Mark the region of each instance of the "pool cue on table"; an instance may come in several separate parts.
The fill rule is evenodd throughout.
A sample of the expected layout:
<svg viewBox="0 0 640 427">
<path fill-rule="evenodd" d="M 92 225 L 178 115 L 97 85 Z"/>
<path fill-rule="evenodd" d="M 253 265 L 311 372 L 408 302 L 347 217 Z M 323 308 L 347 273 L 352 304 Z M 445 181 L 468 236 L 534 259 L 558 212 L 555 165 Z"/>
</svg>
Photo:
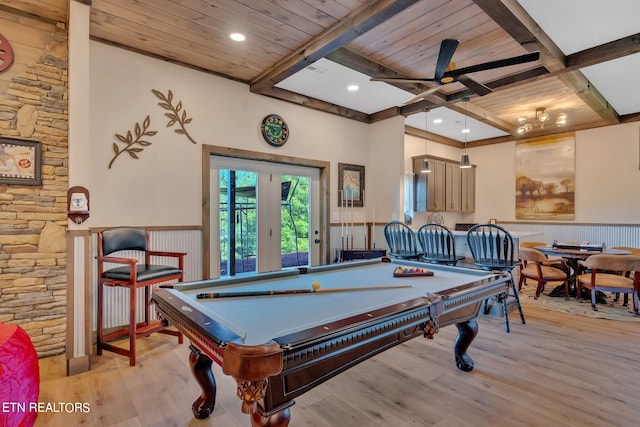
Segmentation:
<svg viewBox="0 0 640 427">
<path fill-rule="evenodd" d="M 410 285 L 384 286 L 352 287 L 353 288 L 332 288 L 320 289 L 318 284 L 317 288 L 314 283 L 313 289 L 272 290 L 260 291 L 217 292 L 207 292 L 195 294 L 197 299 L 209 299 L 220 298 L 243 297 L 262 296 L 277 295 L 300 294 L 317 293 L 342 292 L 373 290 L 406 288 L 413 287 Z"/>
</svg>

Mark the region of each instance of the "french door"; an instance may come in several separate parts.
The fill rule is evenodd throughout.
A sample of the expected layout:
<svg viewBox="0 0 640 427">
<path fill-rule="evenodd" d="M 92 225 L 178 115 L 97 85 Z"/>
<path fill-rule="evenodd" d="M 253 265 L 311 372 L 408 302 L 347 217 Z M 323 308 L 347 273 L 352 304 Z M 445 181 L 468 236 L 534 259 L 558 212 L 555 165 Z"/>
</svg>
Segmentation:
<svg viewBox="0 0 640 427">
<path fill-rule="evenodd" d="M 211 202 L 217 201 L 218 209 L 211 209 L 212 230 L 217 229 L 219 245 L 212 244 L 211 256 L 220 262 L 212 262 L 213 277 L 228 276 L 244 273 L 276 271 L 282 268 L 303 265 L 316 265 L 320 263 L 319 238 L 319 171 L 315 168 L 216 156 L 211 156 Z"/>
</svg>

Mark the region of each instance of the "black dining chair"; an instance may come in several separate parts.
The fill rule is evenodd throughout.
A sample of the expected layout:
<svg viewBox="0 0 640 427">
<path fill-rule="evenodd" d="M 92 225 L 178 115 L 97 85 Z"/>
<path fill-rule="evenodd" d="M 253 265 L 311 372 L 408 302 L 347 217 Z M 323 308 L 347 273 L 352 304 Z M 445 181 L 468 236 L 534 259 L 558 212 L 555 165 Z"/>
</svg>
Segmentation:
<svg viewBox="0 0 640 427">
<path fill-rule="evenodd" d="M 520 261 L 516 258 L 518 248 L 514 247 L 513 239 L 509 232 L 501 226 L 493 224 L 478 224 L 467 230 L 467 242 L 473 258 L 473 264 L 480 268 L 485 270 L 506 272 L 510 275 L 509 291 L 497 299 L 502 302 L 503 306 L 506 327 L 506 331 L 510 332 L 508 313 L 508 298 L 513 297 L 516 304 L 523 324 L 525 324 L 525 318 L 519 298 L 518 291 L 512 271 L 520 266 Z M 485 313 L 488 312 L 488 299 L 485 303 Z"/>
<path fill-rule="evenodd" d="M 460 260 L 464 259 L 464 256 L 457 255 L 455 247 L 454 237 L 450 230 L 443 225 L 436 223 L 428 223 L 421 226 L 417 232 L 417 238 L 424 254 L 422 258 L 424 261 L 441 264 L 454 265 Z"/>
<path fill-rule="evenodd" d="M 419 250 L 415 233 L 411 228 L 404 223 L 399 221 L 391 221 L 385 225 L 384 232 L 385 237 L 389 250 L 389 255 L 395 258 L 410 260 L 418 260 L 422 257 L 423 253 Z"/>
</svg>

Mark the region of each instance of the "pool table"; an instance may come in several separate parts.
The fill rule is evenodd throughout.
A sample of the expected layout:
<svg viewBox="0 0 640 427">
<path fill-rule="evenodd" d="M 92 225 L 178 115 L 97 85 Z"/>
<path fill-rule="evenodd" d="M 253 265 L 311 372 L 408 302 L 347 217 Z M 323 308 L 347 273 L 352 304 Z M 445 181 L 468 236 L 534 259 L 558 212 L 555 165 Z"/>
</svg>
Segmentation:
<svg viewBox="0 0 640 427">
<path fill-rule="evenodd" d="M 293 399 L 343 371 L 383 351 L 417 336 L 432 338 L 439 328 L 453 324 L 459 329 L 453 353 L 457 367 L 465 372 L 473 369 L 473 360 L 465 353 L 478 332 L 476 318 L 483 300 L 507 292 L 509 275 L 480 270 L 382 258 L 224 279 L 207 280 L 175 285 L 174 289 L 158 289 L 153 296 L 159 316 L 164 322 L 174 325 L 191 340 L 190 366 L 202 392 L 191 407 L 196 418 L 208 418 L 215 405 L 216 386 L 211 369 L 212 360 L 220 365 L 224 373 L 236 379 L 243 412 L 250 414 L 253 426 L 288 426 Z M 398 266 L 427 269 L 434 275 L 394 277 Z"/>
</svg>

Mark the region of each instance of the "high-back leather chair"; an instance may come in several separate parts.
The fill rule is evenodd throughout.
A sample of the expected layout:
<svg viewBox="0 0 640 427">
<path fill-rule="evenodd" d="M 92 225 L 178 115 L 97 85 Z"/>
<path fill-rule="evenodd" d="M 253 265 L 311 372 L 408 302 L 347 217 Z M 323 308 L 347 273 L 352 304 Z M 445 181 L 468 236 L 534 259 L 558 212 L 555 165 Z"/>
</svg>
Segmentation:
<svg viewBox="0 0 640 427">
<path fill-rule="evenodd" d="M 166 325 L 159 321 L 151 319 L 151 289 L 153 285 L 171 282 L 184 280 L 184 259 L 186 253 L 178 252 L 154 251 L 149 249 L 149 238 L 148 231 L 132 227 L 115 227 L 98 232 L 97 263 L 98 284 L 97 295 L 97 354 L 101 355 L 103 349 L 129 357 L 131 367 L 136 365 L 136 338 L 156 332 L 177 336 L 179 343 L 183 343 L 183 335 L 178 331 L 166 329 Z M 103 325 L 104 305 L 104 286 L 129 288 L 129 326 L 105 334 Z M 144 320 L 138 324 L 137 305 L 138 289 L 144 288 Z M 152 257 L 169 257 L 177 259 L 177 266 L 151 264 Z M 145 262 L 140 264 L 137 258 L 115 257 L 119 251 L 133 251 L 141 254 Z M 113 345 L 109 341 L 127 335 L 129 336 L 129 349 Z M 107 264 L 123 265 L 120 267 L 114 267 Z"/>
<path fill-rule="evenodd" d="M 514 247 L 513 239 L 511 235 L 507 230 L 496 224 L 478 224 L 471 227 L 467 232 L 467 242 L 473 258 L 473 264 L 482 269 L 492 271 L 498 271 L 507 272 L 510 276 L 509 292 L 505 295 L 499 297 L 503 304 L 503 308 L 506 327 L 506 332 L 510 331 L 508 315 L 508 306 L 507 301 L 509 297 L 514 297 L 523 325 L 525 320 L 513 274 L 514 268 L 519 268 L 520 262 L 516 257 L 518 248 Z M 487 302 L 485 302 L 485 312 L 487 312 Z"/>
</svg>

